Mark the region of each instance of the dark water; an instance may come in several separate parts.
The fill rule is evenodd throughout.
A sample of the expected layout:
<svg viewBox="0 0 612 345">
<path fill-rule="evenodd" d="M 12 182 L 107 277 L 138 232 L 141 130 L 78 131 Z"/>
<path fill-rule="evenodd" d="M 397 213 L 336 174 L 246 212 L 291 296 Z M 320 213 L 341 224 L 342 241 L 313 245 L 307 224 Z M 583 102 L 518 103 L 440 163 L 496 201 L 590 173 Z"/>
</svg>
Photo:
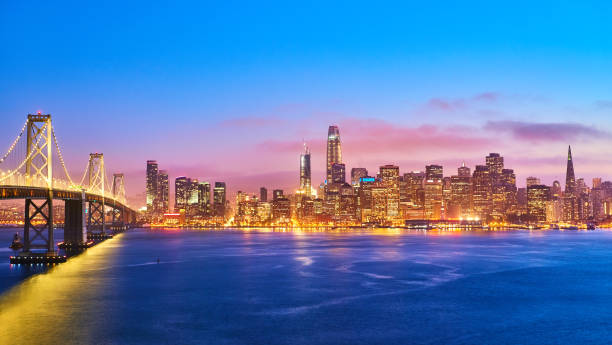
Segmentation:
<svg viewBox="0 0 612 345">
<path fill-rule="evenodd" d="M 612 231 L 564 232 L 429 233 L 385 231 L 354 233 L 281 233 L 226 231 L 153 231 L 139 230 L 118 236 L 47 272 L 24 279 L 24 269 L 0 264 L 0 287 L 4 292 L 0 300 L 0 343 L 43 344 L 369 344 L 604 344 L 612 342 Z M 11 231 L 0 229 L 0 243 L 10 243 Z M 10 254 L 0 250 L 2 256 Z"/>
</svg>

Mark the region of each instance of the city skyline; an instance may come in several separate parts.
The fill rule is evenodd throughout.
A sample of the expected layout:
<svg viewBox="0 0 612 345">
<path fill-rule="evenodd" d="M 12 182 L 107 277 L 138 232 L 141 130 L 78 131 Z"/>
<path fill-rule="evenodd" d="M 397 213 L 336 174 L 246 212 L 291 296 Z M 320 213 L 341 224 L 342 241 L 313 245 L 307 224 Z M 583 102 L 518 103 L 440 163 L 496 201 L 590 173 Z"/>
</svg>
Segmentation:
<svg viewBox="0 0 612 345">
<path fill-rule="evenodd" d="M 563 179 L 564 147 L 572 143 L 577 162 L 577 174 L 588 179 L 595 177 L 610 178 L 612 163 L 605 155 L 612 142 L 608 69 L 612 68 L 612 50 L 608 44 L 607 3 L 520 3 L 467 6 L 456 4 L 403 3 L 377 9 L 364 2 L 354 2 L 349 6 L 316 2 L 293 11 L 290 4 L 222 6 L 191 2 L 169 7 L 137 1 L 128 5 L 110 2 L 107 6 L 81 7 L 40 3 L 4 3 L 0 12 L 5 44 L 0 59 L 0 113 L 3 119 L 3 135 L 0 147 L 7 147 L 26 113 L 51 113 L 66 147 L 65 157 L 69 167 L 83 166 L 92 146 L 109 157 L 107 167 L 125 172 L 127 191 L 140 205 L 145 203 L 142 161 L 157 159 L 168 171 L 170 180 L 181 175 L 227 182 L 234 190 L 256 190 L 258 186 L 276 184 L 285 190 L 294 186 L 295 153 L 300 152 L 303 138 L 310 146 L 313 183 L 325 175 L 326 149 L 320 130 L 333 123 L 342 128 L 344 164 L 374 169 L 381 164 L 396 164 L 406 170 L 420 170 L 426 164 L 454 166 L 464 161 L 473 168 L 485 152 L 501 152 L 515 169 L 520 185 L 527 176 L 539 176 L 545 183 Z M 107 135 L 123 138 L 120 142 L 104 140 Z M 174 42 L 160 48 L 160 40 Z M 568 16 L 578 25 L 567 26 Z M 79 145 L 88 140 L 94 145 Z M 28 21 L 38 25 L 23 26 Z"/>
</svg>

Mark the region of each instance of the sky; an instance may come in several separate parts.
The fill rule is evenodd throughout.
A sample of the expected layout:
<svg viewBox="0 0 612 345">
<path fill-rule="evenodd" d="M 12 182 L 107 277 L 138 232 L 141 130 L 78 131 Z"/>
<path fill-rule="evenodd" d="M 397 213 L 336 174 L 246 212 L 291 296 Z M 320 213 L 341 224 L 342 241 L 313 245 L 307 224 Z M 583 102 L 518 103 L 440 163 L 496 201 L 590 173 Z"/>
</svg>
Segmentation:
<svg viewBox="0 0 612 345">
<path fill-rule="evenodd" d="M 255 192 L 262 186 L 295 190 L 299 182 L 299 158 L 304 140 L 312 149 L 313 184 L 318 185 L 325 176 L 325 140 L 329 124 L 339 125 L 346 169 L 365 166 L 373 175 L 383 164 L 398 164 L 402 172 L 424 169 L 425 164 L 444 164 L 445 175 L 453 175 L 464 160 L 473 169 L 491 151 L 504 155 L 506 167 L 515 169 L 519 186 L 524 186 L 526 176 L 538 176 L 546 183 L 564 179 L 567 147 L 571 144 L 577 177 L 612 179 L 611 135 L 612 89 L 612 5 L 606 2 L 522 1 L 505 2 L 475 1 L 414 2 L 318 1 L 299 2 L 183 1 L 108 1 L 97 3 L 58 1 L 2 1 L 0 5 L 0 151 L 6 150 L 30 112 L 50 113 L 68 167 L 78 176 L 90 152 L 103 152 L 108 171 L 126 173 L 128 193 L 135 203 L 144 203 L 145 163 L 155 158 L 171 177 L 188 176 L 204 181 L 226 181 L 231 196 L 239 190 Z"/>
</svg>

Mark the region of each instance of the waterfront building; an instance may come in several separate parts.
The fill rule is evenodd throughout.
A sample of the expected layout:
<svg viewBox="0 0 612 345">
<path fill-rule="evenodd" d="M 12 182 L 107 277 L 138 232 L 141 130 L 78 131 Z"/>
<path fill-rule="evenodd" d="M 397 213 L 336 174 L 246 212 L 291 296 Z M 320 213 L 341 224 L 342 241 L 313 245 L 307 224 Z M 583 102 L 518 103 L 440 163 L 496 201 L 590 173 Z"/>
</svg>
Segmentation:
<svg viewBox="0 0 612 345">
<path fill-rule="evenodd" d="M 518 215 L 519 211 L 518 205 L 517 194 L 516 177 L 513 169 L 502 169 L 501 178 L 500 182 L 502 187 L 503 196 L 503 200 L 504 204 L 502 213 L 503 213 L 505 218 L 503 218 L 507 220 L 510 215 Z"/>
<path fill-rule="evenodd" d="M 439 165 L 426 165 L 424 188 L 424 215 L 426 219 L 441 219 L 442 215 L 443 193 L 443 167 Z"/>
<path fill-rule="evenodd" d="M 198 199 L 199 213 L 203 215 L 210 213 L 211 197 L 211 187 L 209 182 L 200 182 L 197 186 L 198 195 Z"/>
<path fill-rule="evenodd" d="M 485 165 L 476 165 L 472 179 L 473 203 L 473 214 L 481 219 L 481 220 L 486 221 L 491 211 L 492 205 L 492 198 L 491 194 L 492 194 L 491 180 L 488 167 Z"/>
<path fill-rule="evenodd" d="M 304 151 L 300 157 L 300 189 L 304 194 L 308 195 L 312 195 L 311 180 L 311 156 L 308 147 L 304 144 Z"/>
<path fill-rule="evenodd" d="M 338 127 L 334 125 L 328 127 L 327 146 L 327 164 L 326 166 L 327 170 L 326 179 L 329 184 L 332 179 L 332 168 L 333 164 L 342 164 L 342 154 L 340 136 Z"/>
<path fill-rule="evenodd" d="M 380 167 L 380 180 L 386 191 L 386 220 L 392 221 L 399 218 L 400 189 L 399 186 L 399 167 L 394 165 L 385 165 Z"/>
<path fill-rule="evenodd" d="M 213 191 L 213 204 L 214 212 L 215 216 L 220 217 L 225 217 L 226 210 L 227 206 L 227 193 L 226 186 L 225 182 L 216 182 Z"/>
<path fill-rule="evenodd" d="M 159 192 L 158 183 L 158 165 L 157 161 L 153 160 L 147 160 L 146 177 L 146 197 L 147 213 L 154 214 L 158 212 L 157 208 L 158 200 L 158 190 Z"/>
<path fill-rule="evenodd" d="M 160 208 L 158 212 L 161 214 L 169 212 L 169 187 L 168 172 L 165 170 L 159 170 L 158 179 L 158 204 Z"/>
<path fill-rule="evenodd" d="M 490 216 L 492 220 L 499 221 L 503 220 L 505 217 L 506 208 L 505 191 L 505 186 L 502 179 L 502 172 L 504 169 L 504 158 L 498 153 L 490 153 L 485 159 L 491 181 L 491 207 Z"/>
<path fill-rule="evenodd" d="M 448 218 L 453 219 L 470 217 L 472 212 L 472 186 L 470 169 L 463 163 L 461 167 L 458 168 L 458 174 L 454 176 L 451 176 L 450 183 L 451 193 L 447 214 Z"/>
<path fill-rule="evenodd" d="M 187 209 L 187 205 L 190 198 L 191 180 L 184 176 L 180 176 L 175 179 L 175 202 L 174 209 L 177 213 L 181 209 Z"/>
<path fill-rule="evenodd" d="M 550 187 L 543 185 L 532 185 L 527 187 L 528 209 L 528 214 L 530 222 L 545 222 L 547 218 L 547 204 L 550 199 Z"/>
<path fill-rule="evenodd" d="M 425 173 L 420 171 L 415 171 L 413 172 L 405 173 L 402 180 L 403 184 L 402 185 L 405 189 L 404 193 L 399 193 L 405 195 L 405 198 L 400 201 L 405 202 L 409 205 L 414 208 L 422 208 L 424 205 L 424 187 Z"/>
<path fill-rule="evenodd" d="M 283 196 L 276 198 L 272 203 L 272 213 L 273 221 L 278 224 L 285 223 L 291 223 L 291 203 L 289 199 Z"/>
</svg>

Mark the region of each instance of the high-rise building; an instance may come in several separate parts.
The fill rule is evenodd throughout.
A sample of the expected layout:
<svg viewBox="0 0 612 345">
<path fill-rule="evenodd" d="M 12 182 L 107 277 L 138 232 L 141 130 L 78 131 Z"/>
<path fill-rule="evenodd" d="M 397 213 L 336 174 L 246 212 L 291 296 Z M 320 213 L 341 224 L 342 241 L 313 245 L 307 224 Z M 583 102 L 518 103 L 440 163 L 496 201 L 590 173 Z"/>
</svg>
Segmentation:
<svg viewBox="0 0 612 345">
<path fill-rule="evenodd" d="M 359 185 L 361 177 L 362 178 L 364 178 L 368 176 L 368 172 L 366 168 L 352 168 L 351 171 L 351 184 L 354 185 Z"/>
<path fill-rule="evenodd" d="M 157 213 L 158 195 L 159 188 L 158 185 L 158 165 L 157 161 L 153 160 L 147 160 L 146 183 L 146 197 L 147 211 L 150 213 Z"/>
<path fill-rule="evenodd" d="M 265 187 L 261 187 L 260 190 L 260 201 L 263 202 L 267 202 L 268 200 L 268 192 L 266 188 Z"/>
<path fill-rule="evenodd" d="M 273 190 L 273 200 L 275 200 L 279 198 L 283 197 L 283 190 L 281 189 L 277 189 Z"/>
<path fill-rule="evenodd" d="M 303 193 L 310 196 L 312 192 L 311 187 L 311 165 L 310 152 L 307 146 L 304 144 L 304 153 L 301 154 L 300 159 L 300 189 Z"/>
<path fill-rule="evenodd" d="M 537 222 L 542 222 L 546 221 L 547 207 L 547 203 L 550 199 L 550 187 L 543 185 L 532 185 L 527 187 L 528 213 L 530 221 Z"/>
<path fill-rule="evenodd" d="M 476 165 L 473 175 L 472 180 L 473 206 L 473 214 L 483 220 L 485 220 L 489 217 L 492 207 L 492 191 L 491 180 L 488 168 L 486 165 Z"/>
<path fill-rule="evenodd" d="M 535 185 L 541 185 L 540 179 L 536 177 L 530 176 L 531 177 L 527 177 L 526 182 L 526 186 L 529 187 Z"/>
<path fill-rule="evenodd" d="M 560 198 L 562 195 L 562 189 L 559 181 L 555 180 L 552 185 L 551 190 L 551 197 L 554 198 Z"/>
<path fill-rule="evenodd" d="M 573 194 L 575 193 L 576 185 L 573 163 L 571 151 L 571 146 L 569 146 L 568 149 L 568 157 L 566 175 L 565 193 L 569 194 Z"/>
<path fill-rule="evenodd" d="M 489 175 L 491 179 L 491 217 L 495 220 L 501 220 L 505 218 L 506 205 L 505 194 L 505 187 L 502 181 L 502 172 L 504 169 L 504 158 L 498 153 L 490 153 L 486 158 L 486 165 L 489 171 Z"/>
<path fill-rule="evenodd" d="M 471 204 L 472 202 L 472 186 L 470 169 L 463 163 L 461 167 L 458 168 L 458 176 L 451 176 L 451 192 L 450 203 L 448 206 L 447 214 L 449 218 L 466 218 L 471 216 L 472 208 Z"/>
<path fill-rule="evenodd" d="M 221 217 L 225 216 L 227 195 L 226 186 L 225 182 L 215 182 L 213 193 L 214 210 L 216 217 Z"/>
<path fill-rule="evenodd" d="M 336 126 L 333 125 L 328 127 L 327 148 L 327 170 L 326 179 L 328 182 L 332 181 L 332 166 L 337 163 L 341 165 L 342 161 L 341 144 L 339 130 L 340 129 Z"/>
<path fill-rule="evenodd" d="M 443 176 L 443 167 L 440 165 L 430 165 L 426 166 L 425 176 L 425 180 L 442 180 Z"/>
<path fill-rule="evenodd" d="M 191 180 L 184 176 L 180 176 L 175 179 L 175 208 L 174 206 L 175 211 L 179 211 L 181 209 L 186 209 L 191 195 Z"/>
<path fill-rule="evenodd" d="M 342 184 L 346 182 L 346 171 L 345 164 L 338 163 L 334 163 L 332 166 L 331 175 L 331 183 L 338 183 Z"/>
<path fill-rule="evenodd" d="M 425 177 L 425 173 L 420 171 L 405 173 L 403 177 L 403 182 L 402 184 L 405 189 L 404 193 L 405 197 L 404 202 L 408 203 L 413 207 L 423 207 L 424 203 L 424 193 L 423 189 Z"/>
<path fill-rule="evenodd" d="M 158 179 L 158 193 L 160 212 L 165 213 L 169 212 L 169 187 L 168 172 L 165 170 L 159 170 Z"/>
<path fill-rule="evenodd" d="M 471 173 L 470 168 L 465 165 L 465 162 L 463 162 L 461 167 L 458 168 L 458 176 L 461 177 L 471 177 Z"/>
<path fill-rule="evenodd" d="M 439 165 L 426 165 L 424 188 L 424 211 L 426 219 L 439 219 L 442 217 L 443 197 L 443 167 Z"/>
<path fill-rule="evenodd" d="M 211 202 L 211 187 L 209 182 L 200 182 L 198 186 L 198 200 L 200 212 L 206 214 L 208 213 L 210 208 Z"/>
<path fill-rule="evenodd" d="M 602 180 L 599 176 L 598 178 L 593 178 L 592 181 L 592 187 L 595 188 L 600 188 L 602 184 Z"/>
<path fill-rule="evenodd" d="M 400 189 L 399 186 L 399 167 L 394 165 L 385 165 L 380 167 L 380 179 L 383 185 L 386 189 L 386 216 L 387 220 L 393 220 L 399 218 Z"/>
<path fill-rule="evenodd" d="M 503 197 L 504 203 L 503 212 L 506 217 L 511 214 L 516 214 L 518 211 L 518 203 L 517 194 L 518 192 L 516 184 L 516 177 L 513 169 L 502 169 L 501 179 L 500 181 L 503 191 L 504 196 Z"/>
<path fill-rule="evenodd" d="M 490 177 L 502 175 L 501 174 L 504 167 L 504 160 L 502 156 L 501 157 L 499 153 L 490 153 L 486 158 L 486 164 L 489 170 Z"/>
</svg>

